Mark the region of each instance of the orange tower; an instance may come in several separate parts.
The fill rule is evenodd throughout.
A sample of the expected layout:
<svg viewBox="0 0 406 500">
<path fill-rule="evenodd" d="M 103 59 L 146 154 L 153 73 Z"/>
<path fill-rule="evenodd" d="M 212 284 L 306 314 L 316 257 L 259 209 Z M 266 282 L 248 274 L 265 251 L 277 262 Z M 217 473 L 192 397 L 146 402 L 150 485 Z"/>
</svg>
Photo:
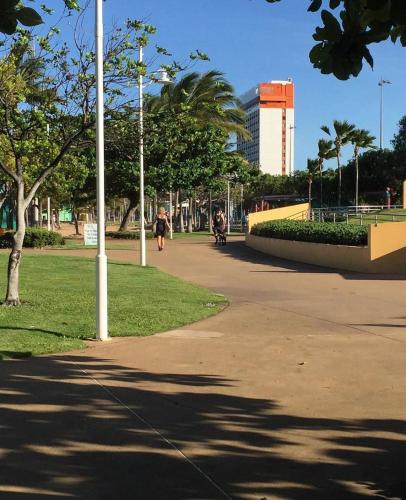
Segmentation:
<svg viewBox="0 0 406 500">
<path fill-rule="evenodd" d="M 246 125 L 252 136 L 251 141 L 237 140 L 237 150 L 244 153 L 248 160 L 258 164 L 263 172 L 275 175 L 290 175 L 294 170 L 294 85 L 290 79 L 286 81 L 273 81 L 259 84 L 241 97 L 242 104 L 246 112 Z"/>
</svg>

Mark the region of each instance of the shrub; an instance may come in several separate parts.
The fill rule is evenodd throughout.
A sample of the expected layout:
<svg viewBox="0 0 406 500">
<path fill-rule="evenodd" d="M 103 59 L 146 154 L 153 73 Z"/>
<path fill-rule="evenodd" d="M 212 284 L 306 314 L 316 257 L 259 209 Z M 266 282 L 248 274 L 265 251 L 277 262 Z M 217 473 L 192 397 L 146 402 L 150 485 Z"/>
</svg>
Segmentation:
<svg viewBox="0 0 406 500">
<path fill-rule="evenodd" d="M 133 231 L 124 231 L 120 232 L 118 231 L 106 231 L 105 235 L 109 238 L 120 239 L 122 239 L 139 240 L 140 236 L 139 232 Z M 152 239 L 155 235 L 151 232 L 146 231 L 146 238 L 148 239 Z"/>
<path fill-rule="evenodd" d="M 336 224 L 327 222 L 323 223 L 306 221 L 276 220 L 274 221 L 269 221 L 255 225 L 251 230 L 251 234 L 258 236 L 278 238 L 279 239 L 331 244 L 339 245 L 360 246 L 367 245 L 368 239 L 368 230 L 367 226 L 361 226 L 342 224 Z"/>
<path fill-rule="evenodd" d="M 57 246 L 65 244 L 65 240 L 59 233 L 39 228 L 28 228 L 27 227 L 23 246 L 27 248 L 41 248 L 47 246 Z M 13 232 L 10 231 L 0 235 L 0 248 L 12 248 L 13 242 Z"/>
<path fill-rule="evenodd" d="M 12 248 L 13 240 L 13 233 L 9 231 L 8 231 L 1 234 L 0 235 L 0 248 L 4 249 L 7 248 Z"/>
</svg>

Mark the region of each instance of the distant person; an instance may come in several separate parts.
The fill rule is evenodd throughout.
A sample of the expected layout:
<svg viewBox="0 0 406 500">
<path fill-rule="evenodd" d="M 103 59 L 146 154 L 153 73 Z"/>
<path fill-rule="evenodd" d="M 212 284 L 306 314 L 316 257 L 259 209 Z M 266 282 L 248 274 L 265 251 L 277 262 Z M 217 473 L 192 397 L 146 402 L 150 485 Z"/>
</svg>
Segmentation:
<svg viewBox="0 0 406 500">
<path fill-rule="evenodd" d="M 165 240 L 166 231 L 170 229 L 170 227 L 166 213 L 165 208 L 161 207 L 156 217 L 155 222 L 155 235 L 157 239 L 158 248 L 159 252 L 164 250 Z"/>
<path fill-rule="evenodd" d="M 53 211 L 52 216 L 52 230 L 56 229 L 60 230 L 60 225 L 58 221 L 57 215 L 56 215 L 55 211 Z"/>
<path fill-rule="evenodd" d="M 226 223 L 224 214 L 220 208 L 216 208 L 212 221 L 213 234 L 215 238 L 215 244 L 219 244 L 226 245 L 226 240 L 225 229 Z"/>
</svg>

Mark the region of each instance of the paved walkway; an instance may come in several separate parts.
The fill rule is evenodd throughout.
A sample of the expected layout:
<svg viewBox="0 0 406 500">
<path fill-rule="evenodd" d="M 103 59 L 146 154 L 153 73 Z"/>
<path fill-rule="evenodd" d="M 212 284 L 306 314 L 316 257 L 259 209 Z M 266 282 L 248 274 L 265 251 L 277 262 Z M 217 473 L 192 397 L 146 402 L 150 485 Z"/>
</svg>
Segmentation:
<svg viewBox="0 0 406 500">
<path fill-rule="evenodd" d="M 406 458 L 406 297 L 404 280 L 344 274 L 269 258 L 246 248 L 238 237 L 225 248 L 217 248 L 201 238 L 172 241 L 164 253 L 158 253 L 149 242 L 149 262 L 171 273 L 227 294 L 232 304 L 220 315 L 176 331 L 140 339 L 121 339 L 100 345 L 94 344 L 84 352 L 0 364 L 1 439 L 0 444 L 0 499 L 36 499 L 51 498 L 169 500 L 238 498 L 245 499 L 311 499 L 406 498 L 405 462 Z M 110 258 L 137 261 L 137 252 L 110 251 Z"/>
</svg>

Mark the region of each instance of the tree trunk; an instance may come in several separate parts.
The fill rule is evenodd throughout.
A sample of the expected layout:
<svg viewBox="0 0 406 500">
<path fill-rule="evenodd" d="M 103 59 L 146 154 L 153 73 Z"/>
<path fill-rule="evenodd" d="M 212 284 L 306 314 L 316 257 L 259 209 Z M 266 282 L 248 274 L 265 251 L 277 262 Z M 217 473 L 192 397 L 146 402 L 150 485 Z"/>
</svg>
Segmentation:
<svg viewBox="0 0 406 500">
<path fill-rule="evenodd" d="M 33 226 L 35 227 L 39 227 L 39 209 L 38 198 L 34 198 L 33 202 L 32 203 L 32 214 Z"/>
<path fill-rule="evenodd" d="M 135 211 L 137 206 L 137 201 L 134 199 L 129 199 L 129 204 L 122 220 L 119 228 L 119 232 L 122 232 L 127 231 L 131 218 Z"/>
<path fill-rule="evenodd" d="M 153 220 L 158 213 L 159 209 L 158 204 L 158 199 L 157 194 L 155 194 L 154 199 L 154 205 L 153 218 L 152 216 Z"/>
<path fill-rule="evenodd" d="M 174 214 L 175 226 L 175 230 L 178 231 L 179 231 L 179 190 L 177 190 L 175 196 Z"/>
<path fill-rule="evenodd" d="M 308 193 L 308 195 L 309 205 L 311 209 L 312 193 L 312 180 L 309 180 Z"/>
<path fill-rule="evenodd" d="M 79 213 L 76 209 L 75 211 L 75 207 L 72 207 L 73 221 L 74 221 L 75 229 L 75 235 L 78 236 L 81 234 L 79 228 Z"/>
<path fill-rule="evenodd" d="M 355 158 L 356 176 L 356 185 L 355 200 L 356 210 L 358 210 L 359 200 L 359 167 L 358 150 L 355 154 Z"/>
<path fill-rule="evenodd" d="M 177 190 L 175 196 L 175 200 L 174 213 L 175 219 L 177 219 L 179 214 L 179 190 Z"/>
<path fill-rule="evenodd" d="M 187 231 L 188 233 L 192 233 L 193 231 L 193 199 L 191 196 L 189 199 L 189 200 L 188 220 L 187 221 Z"/>
<path fill-rule="evenodd" d="M 183 210 L 182 203 L 182 199 L 181 192 L 179 198 L 180 204 L 179 223 L 179 230 L 182 234 L 183 233 L 185 232 L 184 223 Z"/>
<path fill-rule="evenodd" d="M 212 192 L 210 189 L 209 195 L 209 199 L 208 218 L 208 231 L 211 232 L 212 230 L 212 220 L 213 216 L 212 211 Z"/>
<path fill-rule="evenodd" d="M 342 180 L 342 176 L 340 160 L 340 154 L 337 150 L 337 156 L 338 174 L 339 181 L 338 184 L 338 206 L 341 207 L 341 198 Z"/>
<path fill-rule="evenodd" d="M 19 270 L 21 259 L 24 239 L 26 228 L 26 219 L 25 221 L 26 210 L 24 196 L 24 184 L 20 183 L 18 186 L 17 197 L 17 230 L 13 238 L 13 246 L 9 257 L 8 268 L 8 281 L 5 301 L 5 305 L 12 306 L 16 306 L 20 305 L 19 292 Z"/>
<path fill-rule="evenodd" d="M 43 206 L 42 199 L 40 199 L 39 202 L 39 225 L 41 229 L 43 226 L 43 218 L 42 214 L 43 210 Z"/>
<path fill-rule="evenodd" d="M 5 194 L 0 196 L 0 210 L 1 210 L 7 198 L 7 193 Z"/>
<path fill-rule="evenodd" d="M 193 202 L 194 209 L 193 214 L 194 215 L 193 222 L 193 227 L 195 231 L 198 229 L 199 217 L 197 200 L 194 197 Z"/>
<path fill-rule="evenodd" d="M 321 163 L 319 167 L 320 171 L 320 208 L 322 208 L 323 204 L 323 167 Z"/>
<path fill-rule="evenodd" d="M 15 207 L 15 203 L 13 203 L 13 207 L 8 210 L 6 218 L 7 222 L 7 229 L 12 230 L 14 229 L 14 219 Z"/>
</svg>

